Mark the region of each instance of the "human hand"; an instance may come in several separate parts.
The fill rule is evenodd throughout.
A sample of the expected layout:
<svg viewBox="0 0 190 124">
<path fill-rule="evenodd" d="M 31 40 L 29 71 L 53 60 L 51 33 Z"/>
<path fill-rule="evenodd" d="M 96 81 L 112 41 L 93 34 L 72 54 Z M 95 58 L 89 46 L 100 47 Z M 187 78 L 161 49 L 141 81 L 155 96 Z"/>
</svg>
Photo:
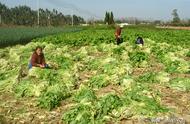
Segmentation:
<svg viewBox="0 0 190 124">
<path fill-rule="evenodd" d="M 41 68 L 45 68 L 45 65 L 40 65 Z"/>
</svg>

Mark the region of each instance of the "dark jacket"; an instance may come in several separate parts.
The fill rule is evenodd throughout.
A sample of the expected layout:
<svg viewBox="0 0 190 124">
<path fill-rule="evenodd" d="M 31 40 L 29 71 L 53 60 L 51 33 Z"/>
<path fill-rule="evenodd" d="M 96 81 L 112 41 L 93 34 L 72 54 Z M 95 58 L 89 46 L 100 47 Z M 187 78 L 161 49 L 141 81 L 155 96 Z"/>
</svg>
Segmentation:
<svg viewBox="0 0 190 124">
<path fill-rule="evenodd" d="M 144 45 L 144 41 L 143 41 L 142 37 L 138 37 L 136 41 L 136 44 L 140 44 Z"/>
<path fill-rule="evenodd" d="M 45 59 L 44 54 L 39 55 L 41 56 L 37 55 L 37 53 L 35 52 L 32 54 L 31 61 L 32 66 L 37 66 L 37 64 L 45 65 L 46 63 L 45 64 Z"/>
</svg>

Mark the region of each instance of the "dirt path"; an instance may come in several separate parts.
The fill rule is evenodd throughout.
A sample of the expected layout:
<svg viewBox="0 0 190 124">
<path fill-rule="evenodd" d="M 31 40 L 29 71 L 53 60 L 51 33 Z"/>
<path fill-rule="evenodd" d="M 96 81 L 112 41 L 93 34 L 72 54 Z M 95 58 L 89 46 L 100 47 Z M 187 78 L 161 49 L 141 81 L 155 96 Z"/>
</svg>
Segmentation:
<svg viewBox="0 0 190 124">
<path fill-rule="evenodd" d="M 183 30 L 190 30 L 190 27 L 182 27 L 178 26 L 180 27 L 170 26 L 157 26 L 157 28 L 172 29 Z"/>
</svg>

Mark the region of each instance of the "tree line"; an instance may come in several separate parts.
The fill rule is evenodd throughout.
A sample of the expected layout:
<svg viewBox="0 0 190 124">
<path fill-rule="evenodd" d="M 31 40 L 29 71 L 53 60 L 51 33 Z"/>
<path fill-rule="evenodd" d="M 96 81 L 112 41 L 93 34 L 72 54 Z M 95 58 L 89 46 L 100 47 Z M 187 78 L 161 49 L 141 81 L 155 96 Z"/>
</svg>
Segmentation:
<svg viewBox="0 0 190 124">
<path fill-rule="evenodd" d="M 5 25 L 19 25 L 30 26 L 34 26 L 38 25 L 38 11 L 36 10 L 32 10 L 30 7 L 26 6 L 17 6 L 13 8 L 9 8 L 5 5 L 1 3 L 0 4 L 0 24 Z M 40 8 L 39 11 L 39 20 L 40 18 L 39 25 L 42 26 L 54 26 L 71 25 L 73 21 L 73 23 L 74 25 L 78 25 L 85 22 L 83 18 L 79 16 L 75 15 L 65 15 L 61 12 L 58 12 L 58 11 L 54 9 L 51 11 L 47 9 L 44 9 Z"/>
<path fill-rule="evenodd" d="M 190 26 L 190 19 L 180 19 L 180 17 L 178 13 L 178 10 L 176 9 L 174 9 L 171 14 L 172 16 L 172 17 L 171 21 L 154 20 L 147 20 L 139 19 L 134 17 L 130 17 L 121 19 L 115 19 L 114 21 L 114 17 L 113 12 L 106 12 L 105 15 L 104 22 L 100 20 L 97 22 L 104 24 L 102 23 L 106 24 L 111 25 L 115 23 L 127 23 L 137 25 L 142 24 L 157 25 L 164 25 L 179 26 Z"/>
</svg>

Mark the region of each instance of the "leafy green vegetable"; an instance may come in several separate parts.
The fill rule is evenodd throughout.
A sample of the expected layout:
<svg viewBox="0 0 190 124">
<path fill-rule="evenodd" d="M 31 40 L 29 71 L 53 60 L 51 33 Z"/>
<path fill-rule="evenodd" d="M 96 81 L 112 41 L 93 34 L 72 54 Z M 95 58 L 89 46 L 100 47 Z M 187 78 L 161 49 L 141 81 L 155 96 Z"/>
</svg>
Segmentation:
<svg viewBox="0 0 190 124">
<path fill-rule="evenodd" d="M 38 80 L 31 82 L 29 81 L 31 80 L 24 80 L 22 81 L 18 84 L 15 85 L 14 90 L 17 95 L 17 96 L 22 97 L 26 96 L 29 97 L 34 96 L 39 97 L 42 93 L 48 86 L 48 83 L 45 81 L 38 83 L 37 82 Z"/>
<path fill-rule="evenodd" d="M 100 88 L 105 87 L 109 85 L 109 79 L 108 81 L 109 77 L 107 75 L 103 74 L 94 76 L 92 78 L 91 77 L 88 83 L 89 86 L 93 88 Z"/>
<path fill-rule="evenodd" d="M 81 104 L 77 105 L 72 108 L 68 111 L 63 114 L 62 120 L 67 124 L 92 124 L 94 123 L 93 119 L 94 121 L 93 115 L 94 117 L 93 108 L 92 109 L 91 104 Z"/>
<path fill-rule="evenodd" d="M 152 72 L 148 73 L 146 73 L 138 77 L 137 81 L 139 82 L 150 83 L 156 83 L 157 79 L 156 78 L 156 73 Z"/>
<path fill-rule="evenodd" d="M 64 85 L 57 84 L 49 87 L 48 87 L 46 92 L 43 92 L 38 99 L 38 103 L 39 101 L 38 105 L 43 108 L 45 108 L 51 110 L 57 106 L 59 106 L 61 101 L 62 100 L 63 100 L 69 97 L 70 96 L 70 92 L 66 86 Z"/>
<path fill-rule="evenodd" d="M 94 91 L 92 89 L 82 85 L 81 87 L 80 85 L 80 88 L 74 96 L 74 100 L 77 102 L 85 102 L 92 101 L 96 100 L 96 97 Z"/>
<path fill-rule="evenodd" d="M 122 106 L 123 102 L 121 100 L 117 95 L 113 94 L 108 94 L 104 96 L 99 99 L 96 105 L 96 111 L 97 109 L 95 116 L 95 118 L 100 119 L 98 118 L 102 118 L 111 112 L 115 109 L 116 109 L 120 106 Z"/>
<path fill-rule="evenodd" d="M 168 73 L 164 72 L 158 72 L 160 73 L 156 74 L 156 80 L 157 80 L 161 83 L 166 83 L 170 81 L 170 78 Z"/>
<path fill-rule="evenodd" d="M 185 55 L 188 57 L 190 57 L 190 51 Z"/>
<path fill-rule="evenodd" d="M 132 114 L 139 115 L 150 116 L 154 116 L 159 113 L 163 113 L 168 112 L 168 109 L 160 104 L 160 99 L 159 92 L 155 91 L 152 90 L 148 85 L 140 83 L 135 83 L 131 86 L 130 90 L 128 87 L 125 91 L 125 96 L 122 97 L 122 99 L 126 105 L 130 108 L 130 111 L 132 111 Z"/>
<path fill-rule="evenodd" d="M 168 85 L 170 88 L 182 91 L 190 91 L 190 79 L 188 78 L 176 78 L 172 80 L 171 80 Z"/>
<path fill-rule="evenodd" d="M 124 46 L 120 46 L 118 47 L 113 49 L 113 53 L 116 54 L 121 55 L 125 49 L 125 47 Z"/>
<path fill-rule="evenodd" d="M 133 66 L 136 66 L 138 67 L 143 63 L 141 62 L 148 61 L 148 55 L 147 54 L 143 52 L 135 51 L 136 52 L 131 52 L 129 53 L 130 61 L 132 62 Z"/>
</svg>

